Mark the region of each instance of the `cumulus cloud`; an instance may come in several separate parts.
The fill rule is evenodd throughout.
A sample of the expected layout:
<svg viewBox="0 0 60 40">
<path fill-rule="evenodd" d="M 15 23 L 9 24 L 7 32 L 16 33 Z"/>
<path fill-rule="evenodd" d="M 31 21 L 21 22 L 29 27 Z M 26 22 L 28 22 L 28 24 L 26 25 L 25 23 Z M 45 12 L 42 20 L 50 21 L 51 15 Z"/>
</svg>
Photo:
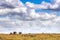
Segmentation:
<svg viewBox="0 0 60 40">
<path fill-rule="evenodd" d="M 53 3 L 51 3 L 43 1 L 42 2 L 41 4 L 33 4 L 35 3 L 26 2 L 26 6 L 27 6 L 34 9 L 38 9 L 49 10 L 60 11 L 60 0 L 53 0 Z"/>
<path fill-rule="evenodd" d="M 13 8 L 23 6 L 23 3 L 18 0 L 13 1 L 15 0 L 0 0 L 0 8 Z"/>
<path fill-rule="evenodd" d="M 60 11 L 60 0 L 53 0 L 53 3 L 50 3 L 50 5 L 47 5 L 47 9 L 44 10 L 51 10 L 56 11 Z M 48 2 L 47 4 L 49 4 Z"/>
<path fill-rule="evenodd" d="M 51 4 L 44 1 L 40 4 L 36 4 L 28 2 L 26 2 L 26 6 L 27 6 L 34 9 L 45 9 L 49 8 L 49 7 Z"/>
<path fill-rule="evenodd" d="M 59 32 L 60 28 L 59 30 L 60 26 L 59 28 L 60 24 L 59 26 L 60 22 L 60 16 L 58 16 L 52 12 L 51 14 L 42 12 L 37 13 L 35 10 L 36 9 L 46 9 L 50 8 L 50 6 L 51 4 L 43 1 L 42 3 L 38 5 L 39 4 L 35 4 L 28 2 L 25 4 L 24 5 L 21 1 L 17 0 L 0 0 L 0 29 L 1 27 L 0 32 L 1 32 L 4 33 L 5 31 L 5 33 L 15 31 L 19 31 L 18 32 L 20 31 L 26 33 L 30 33 L 28 32 L 35 33 L 43 32 L 47 33 L 45 32 L 52 33 L 59 33 L 60 31 Z M 57 6 L 53 6 L 53 8 L 57 8 Z M 13 3 L 12 4 L 12 2 L 13 2 Z M 51 5 L 51 7 L 52 7 L 52 6 Z M 2 32 L 2 31 L 3 31 L 3 32 Z"/>
</svg>

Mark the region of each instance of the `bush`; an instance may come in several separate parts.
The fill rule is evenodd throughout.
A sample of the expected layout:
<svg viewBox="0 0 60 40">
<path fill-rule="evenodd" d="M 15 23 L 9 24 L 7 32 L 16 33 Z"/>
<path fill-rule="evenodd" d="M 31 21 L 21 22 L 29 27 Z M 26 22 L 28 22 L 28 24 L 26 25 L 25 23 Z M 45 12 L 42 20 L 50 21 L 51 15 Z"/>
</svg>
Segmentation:
<svg viewBox="0 0 60 40">
<path fill-rule="evenodd" d="M 17 32 L 13 32 L 13 34 L 17 34 Z"/>
<path fill-rule="evenodd" d="M 22 34 L 22 32 L 19 32 L 19 34 Z"/>
<path fill-rule="evenodd" d="M 11 32 L 10 34 L 12 34 Z"/>
</svg>

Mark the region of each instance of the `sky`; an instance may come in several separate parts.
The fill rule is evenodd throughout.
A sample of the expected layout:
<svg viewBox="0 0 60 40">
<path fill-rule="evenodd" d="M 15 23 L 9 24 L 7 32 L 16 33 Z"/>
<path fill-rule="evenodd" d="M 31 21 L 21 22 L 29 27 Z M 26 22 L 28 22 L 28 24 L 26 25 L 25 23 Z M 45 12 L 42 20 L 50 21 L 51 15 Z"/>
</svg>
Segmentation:
<svg viewBox="0 0 60 40">
<path fill-rule="evenodd" d="M 47 2 L 51 2 L 51 0 L 21 0 L 24 4 L 27 2 L 29 2 L 37 4 L 41 4 L 42 2 L 43 1 Z"/>
<path fill-rule="evenodd" d="M 60 33 L 60 0 L 52 0 L 54 1 L 50 0 L 0 0 L 0 33 L 9 33 L 14 31 L 18 32 L 27 33 Z"/>
</svg>

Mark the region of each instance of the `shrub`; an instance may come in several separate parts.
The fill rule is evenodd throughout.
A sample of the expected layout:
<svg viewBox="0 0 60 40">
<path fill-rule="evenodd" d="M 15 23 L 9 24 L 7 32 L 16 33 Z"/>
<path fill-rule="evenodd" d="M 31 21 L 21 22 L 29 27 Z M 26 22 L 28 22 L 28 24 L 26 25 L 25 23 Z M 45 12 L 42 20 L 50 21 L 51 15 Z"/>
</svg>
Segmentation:
<svg viewBox="0 0 60 40">
<path fill-rule="evenodd" d="M 13 34 L 17 34 L 17 32 L 13 32 Z"/>
<path fill-rule="evenodd" d="M 19 34 L 22 34 L 22 32 L 19 32 Z"/>
<path fill-rule="evenodd" d="M 10 34 L 12 34 L 11 32 Z"/>
</svg>

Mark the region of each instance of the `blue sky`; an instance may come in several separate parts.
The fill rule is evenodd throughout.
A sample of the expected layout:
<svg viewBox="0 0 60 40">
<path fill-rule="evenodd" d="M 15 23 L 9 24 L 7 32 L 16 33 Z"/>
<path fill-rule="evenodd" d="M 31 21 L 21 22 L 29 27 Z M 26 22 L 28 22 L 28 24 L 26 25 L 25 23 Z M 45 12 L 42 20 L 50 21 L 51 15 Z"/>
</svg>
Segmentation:
<svg viewBox="0 0 60 40">
<path fill-rule="evenodd" d="M 20 0 L 24 3 L 29 2 L 37 4 L 39 4 L 43 1 L 47 2 L 51 2 L 51 0 Z"/>
</svg>

